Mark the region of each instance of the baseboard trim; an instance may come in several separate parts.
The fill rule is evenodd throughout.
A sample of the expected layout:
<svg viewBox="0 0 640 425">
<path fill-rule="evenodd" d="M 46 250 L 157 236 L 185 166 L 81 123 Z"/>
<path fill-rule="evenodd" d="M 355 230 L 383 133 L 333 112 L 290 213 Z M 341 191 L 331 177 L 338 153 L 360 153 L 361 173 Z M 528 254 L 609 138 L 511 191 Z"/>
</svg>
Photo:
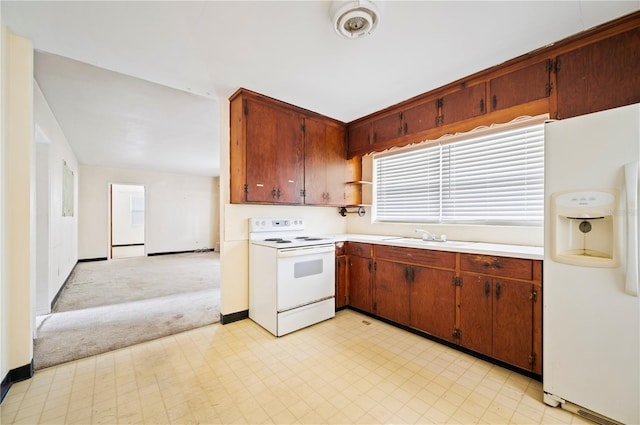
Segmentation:
<svg viewBox="0 0 640 425">
<path fill-rule="evenodd" d="M 152 256 L 169 255 L 180 254 L 189 253 L 210 252 L 216 250 L 213 248 L 209 249 L 201 249 L 182 251 L 157 252 L 155 253 L 147 253 L 147 256 Z"/>
<path fill-rule="evenodd" d="M 79 259 L 78 262 L 89 262 L 102 261 L 106 261 L 107 259 L 107 257 L 99 257 L 95 258 L 91 258 L 83 259 Z"/>
<path fill-rule="evenodd" d="M 245 311 L 241 311 L 225 315 L 224 316 L 221 312 L 220 315 L 220 323 L 223 325 L 229 324 L 238 321 L 246 319 L 249 317 L 249 311 L 247 310 L 243 310 Z"/>
<path fill-rule="evenodd" d="M 52 300 L 50 306 L 51 311 L 53 311 L 56 303 L 61 294 L 66 287 L 79 261 L 80 260 L 78 260 L 70 272 L 65 280 Z"/>
<path fill-rule="evenodd" d="M 0 391 L 0 404 L 4 399 L 13 383 L 23 381 L 32 377 L 34 373 L 33 358 L 30 363 L 26 365 L 10 370 L 7 374 L 2 381 Z"/>
</svg>

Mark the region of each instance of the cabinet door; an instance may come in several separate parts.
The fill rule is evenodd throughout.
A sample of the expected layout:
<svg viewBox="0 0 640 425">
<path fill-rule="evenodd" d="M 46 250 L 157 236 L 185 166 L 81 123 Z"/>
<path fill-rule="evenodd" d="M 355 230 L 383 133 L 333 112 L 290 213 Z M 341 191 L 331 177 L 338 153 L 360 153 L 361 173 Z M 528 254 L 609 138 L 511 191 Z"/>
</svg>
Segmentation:
<svg viewBox="0 0 640 425">
<path fill-rule="evenodd" d="M 410 298 L 410 279 L 412 271 L 412 267 L 404 264 L 382 260 L 376 260 L 373 282 L 373 294 L 374 296 L 373 313 L 380 316 L 401 324 L 408 325 L 410 322 L 409 302 Z"/>
<path fill-rule="evenodd" d="M 511 107 L 550 96 L 550 71 L 551 67 L 550 60 L 536 63 L 501 76 L 495 78 L 490 81 L 490 97 L 491 111 L 499 110 Z"/>
<path fill-rule="evenodd" d="M 312 205 L 343 205 L 344 199 L 345 164 L 346 156 L 344 144 L 344 129 L 334 124 L 315 119 L 307 118 L 305 122 L 305 204 Z"/>
<path fill-rule="evenodd" d="M 402 136 L 402 113 L 396 112 L 389 115 L 376 119 L 372 122 L 373 142 L 375 144 L 383 143 L 389 140 L 392 140 Z"/>
<path fill-rule="evenodd" d="M 301 116 L 291 111 L 273 107 L 261 102 L 247 99 L 246 104 L 247 118 L 246 130 L 247 194 L 247 201 L 252 202 L 289 203 L 301 203 L 302 197 L 304 165 L 303 158 L 303 137 Z"/>
<path fill-rule="evenodd" d="M 348 127 L 348 151 L 349 157 L 353 157 L 353 153 L 356 153 L 368 150 L 371 143 L 371 121 L 366 121 L 361 123 L 354 125 Z"/>
<path fill-rule="evenodd" d="M 530 283 L 495 278 L 494 283 L 493 294 L 494 298 L 493 305 L 493 357 L 524 369 L 531 369 L 530 358 L 533 352 L 533 302 L 531 298 L 532 284 Z"/>
<path fill-rule="evenodd" d="M 335 305 L 336 309 L 344 307 L 347 303 L 347 278 L 346 273 L 347 269 L 346 264 L 347 264 L 347 260 L 345 255 L 340 255 L 336 257 L 335 272 Z"/>
<path fill-rule="evenodd" d="M 465 274 L 461 274 L 462 282 L 459 301 L 460 311 L 460 334 L 459 343 L 463 346 L 472 350 L 488 355 L 492 355 L 492 348 L 493 328 L 492 317 L 493 283 L 490 277 Z"/>
<path fill-rule="evenodd" d="M 434 128 L 438 125 L 436 121 L 438 114 L 438 110 L 437 101 L 435 99 L 418 104 L 403 111 L 403 133 L 406 135 L 413 134 Z"/>
<path fill-rule="evenodd" d="M 456 92 L 447 95 L 442 98 L 442 109 L 441 122 L 445 125 L 482 115 L 486 112 L 485 91 L 485 83 L 481 83 L 470 87 L 466 87 Z"/>
<path fill-rule="evenodd" d="M 628 31 L 569 52 L 559 56 L 557 60 L 557 99 L 558 109 L 557 118 L 562 119 L 640 102 L 640 43 L 640 27 Z"/>
<path fill-rule="evenodd" d="M 352 307 L 371 313 L 372 307 L 371 278 L 372 259 L 355 256 L 349 256 L 349 302 Z"/>
<path fill-rule="evenodd" d="M 410 305 L 411 317 L 411 326 L 445 340 L 453 341 L 453 331 L 455 324 L 455 287 L 453 283 L 454 271 L 441 270 L 424 267 L 413 266 L 413 281 L 411 287 Z"/>
</svg>

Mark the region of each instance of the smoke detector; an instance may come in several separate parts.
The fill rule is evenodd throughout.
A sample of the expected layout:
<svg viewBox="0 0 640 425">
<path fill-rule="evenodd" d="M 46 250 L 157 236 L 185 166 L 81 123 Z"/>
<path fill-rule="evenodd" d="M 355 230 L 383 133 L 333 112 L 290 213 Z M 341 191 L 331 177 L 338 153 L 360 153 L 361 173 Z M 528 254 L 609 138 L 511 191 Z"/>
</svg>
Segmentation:
<svg viewBox="0 0 640 425">
<path fill-rule="evenodd" d="M 355 1 L 346 1 L 334 2 L 331 8 L 331 14 L 333 21 L 334 30 L 341 36 L 350 39 L 354 39 L 362 37 L 372 33 L 379 24 L 380 16 L 379 10 L 371 1 L 363 0 L 357 0 Z"/>
</svg>

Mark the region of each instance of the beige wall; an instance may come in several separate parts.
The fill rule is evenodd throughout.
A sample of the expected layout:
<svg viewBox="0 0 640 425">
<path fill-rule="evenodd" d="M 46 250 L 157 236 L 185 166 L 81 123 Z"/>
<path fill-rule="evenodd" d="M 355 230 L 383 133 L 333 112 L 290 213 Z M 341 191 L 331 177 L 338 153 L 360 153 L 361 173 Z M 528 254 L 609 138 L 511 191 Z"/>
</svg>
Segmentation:
<svg viewBox="0 0 640 425">
<path fill-rule="evenodd" d="M 50 312 L 51 303 L 76 264 L 78 257 L 78 210 L 77 206 L 78 194 L 78 164 L 77 159 L 37 83 L 34 80 L 34 109 L 36 153 L 36 217 L 37 221 L 36 234 L 37 238 L 36 303 L 36 314 L 46 314 Z M 74 175 L 74 208 L 72 216 L 62 216 L 63 168 L 65 162 Z"/>
<path fill-rule="evenodd" d="M 157 253 L 212 248 L 218 230 L 213 226 L 214 218 L 214 211 L 218 209 L 218 201 L 215 197 L 214 181 L 213 177 L 208 177 L 81 165 L 79 175 L 79 224 L 78 239 L 80 259 L 108 257 L 109 235 L 108 188 L 110 183 L 145 185 L 146 189 L 146 249 L 148 253 Z"/>
<path fill-rule="evenodd" d="M 9 370 L 28 365 L 32 359 L 33 312 L 32 295 L 35 291 L 35 213 L 34 209 L 35 189 L 34 179 L 35 173 L 33 147 L 33 51 L 30 40 L 3 31 L 2 96 L 3 101 L 2 114 L 2 219 L 3 252 L 2 275 L 2 353 L 2 379 Z"/>
</svg>

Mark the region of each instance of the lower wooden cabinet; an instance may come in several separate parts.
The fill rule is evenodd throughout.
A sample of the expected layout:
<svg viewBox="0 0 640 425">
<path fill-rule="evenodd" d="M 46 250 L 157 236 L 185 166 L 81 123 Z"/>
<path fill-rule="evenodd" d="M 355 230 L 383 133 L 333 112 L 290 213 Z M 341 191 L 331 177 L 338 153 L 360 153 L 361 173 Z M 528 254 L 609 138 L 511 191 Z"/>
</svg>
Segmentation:
<svg viewBox="0 0 640 425">
<path fill-rule="evenodd" d="M 349 305 L 357 309 L 367 312 L 372 312 L 372 280 L 373 260 L 371 257 L 372 246 L 368 244 L 354 243 L 350 241 L 347 245 L 348 261 L 348 283 Z"/>
<path fill-rule="evenodd" d="M 385 260 L 376 260 L 375 267 L 375 276 L 373 282 L 373 291 L 374 295 L 373 308 L 373 313 L 377 315 L 388 319 L 400 324 L 406 325 L 410 325 L 410 303 L 411 281 L 411 267 L 407 265 Z"/>
<path fill-rule="evenodd" d="M 532 260 L 365 244 L 356 244 L 348 252 L 348 298 L 350 306 L 402 325 L 407 326 L 541 376 L 542 323 L 541 290 L 542 262 Z"/>
<path fill-rule="evenodd" d="M 456 311 L 455 307 L 456 293 L 453 281 L 456 272 L 452 270 L 443 270 L 426 267 L 412 266 L 413 282 L 411 288 L 411 323 L 412 327 L 448 341 L 454 341 L 453 331 Z"/>
<path fill-rule="evenodd" d="M 335 274 L 335 306 L 336 310 L 343 308 L 348 304 L 347 272 L 347 258 L 345 250 L 345 242 L 337 242 L 336 245 Z"/>
</svg>

